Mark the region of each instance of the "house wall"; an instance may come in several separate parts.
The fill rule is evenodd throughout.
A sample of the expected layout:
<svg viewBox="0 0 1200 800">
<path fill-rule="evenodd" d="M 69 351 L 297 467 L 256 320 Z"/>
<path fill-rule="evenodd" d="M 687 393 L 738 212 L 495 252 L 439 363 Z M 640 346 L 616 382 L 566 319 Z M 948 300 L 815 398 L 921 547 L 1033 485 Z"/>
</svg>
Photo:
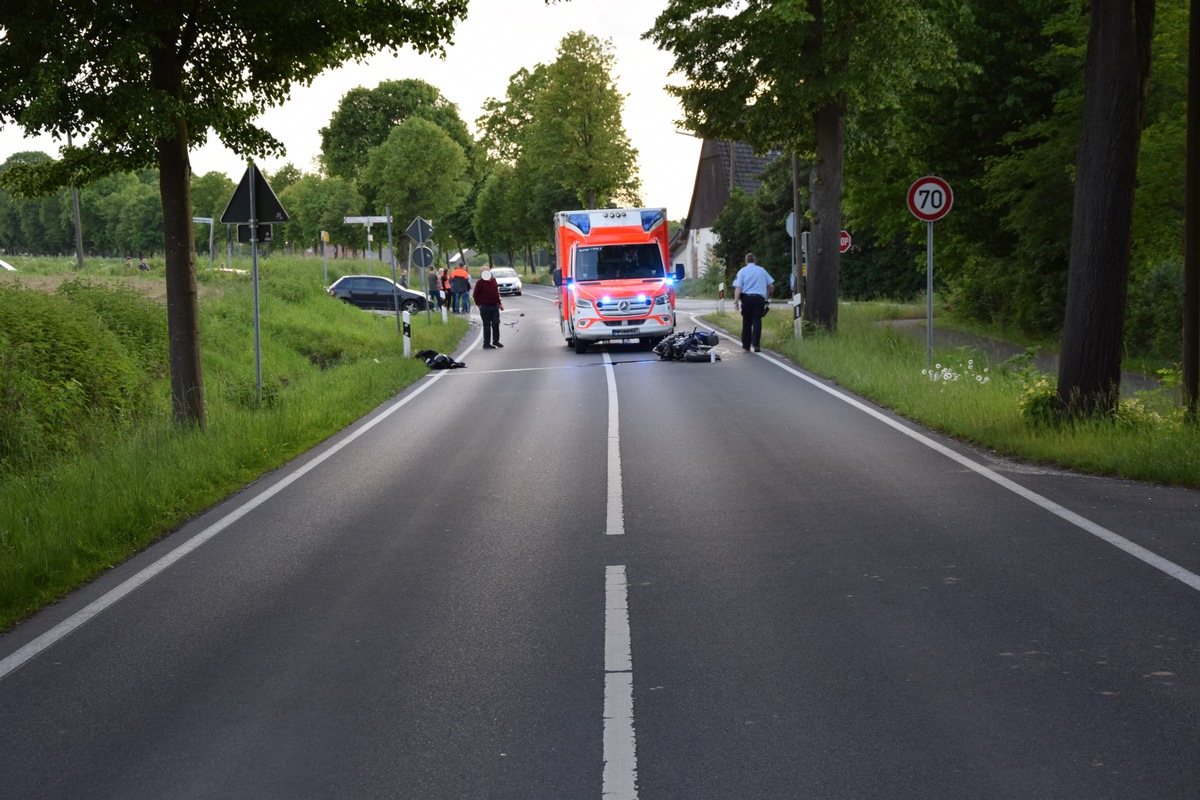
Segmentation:
<svg viewBox="0 0 1200 800">
<path fill-rule="evenodd" d="M 680 248 L 672 254 L 673 264 L 684 263 L 686 277 L 693 279 L 702 277 L 705 267 L 708 253 L 719 239 L 710 227 L 696 230 L 687 230 L 686 235 L 686 240 Z"/>
</svg>

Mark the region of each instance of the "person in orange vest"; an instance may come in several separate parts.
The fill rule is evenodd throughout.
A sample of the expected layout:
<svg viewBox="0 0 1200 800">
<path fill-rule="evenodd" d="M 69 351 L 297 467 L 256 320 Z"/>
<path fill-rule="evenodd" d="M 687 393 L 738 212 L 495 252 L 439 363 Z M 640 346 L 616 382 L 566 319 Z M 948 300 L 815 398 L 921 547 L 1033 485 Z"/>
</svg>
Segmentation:
<svg viewBox="0 0 1200 800">
<path fill-rule="evenodd" d="M 449 273 L 448 269 L 442 268 L 438 272 L 441 292 L 440 300 L 440 304 L 439 308 L 448 308 L 450 305 L 452 294 Z"/>
<path fill-rule="evenodd" d="M 450 273 L 450 281 L 453 294 L 451 310 L 456 313 L 469 313 L 470 274 L 461 264 Z"/>
</svg>

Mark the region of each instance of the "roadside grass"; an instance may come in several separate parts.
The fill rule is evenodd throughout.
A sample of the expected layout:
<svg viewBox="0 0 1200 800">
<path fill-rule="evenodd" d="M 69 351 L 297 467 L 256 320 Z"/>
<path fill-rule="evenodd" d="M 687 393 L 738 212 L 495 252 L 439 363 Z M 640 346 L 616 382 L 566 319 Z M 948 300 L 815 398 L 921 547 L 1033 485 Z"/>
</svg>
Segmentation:
<svg viewBox="0 0 1200 800">
<path fill-rule="evenodd" d="M 314 279 L 298 282 L 284 273 L 312 266 L 274 257 L 261 286 L 262 403 L 258 399 L 255 371 L 252 288 L 248 278 L 227 273 L 201 301 L 202 360 L 206 392 L 207 428 L 203 433 L 171 421 L 168 377 L 156 377 L 157 404 L 123 435 L 105 437 L 100 446 L 61 457 L 35 470 L 15 471 L 0 464 L 0 631 L 122 561 L 210 506 L 351 424 L 427 373 L 427 365 L 415 358 L 405 359 L 395 317 L 361 311 L 330 299 L 320 288 L 320 261 Z M 412 317 L 412 353 L 424 348 L 453 353 L 469 324 L 456 316 L 447 323 L 419 314 Z"/>
<path fill-rule="evenodd" d="M 989 363 L 986 354 L 969 348 L 934 351 L 935 370 L 929 373 L 925 345 L 879 321 L 911 313 L 911 307 L 879 303 L 847 303 L 840 306 L 837 335 L 806 328 L 803 339 L 794 339 L 790 314 L 770 315 L 764 320 L 763 346 L 780 352 L 799 365 L 922 425 L 1006 456 L 1037 464 L 1058 466 L 1092 474 L 1120 477 L 1162 484 L 1200 488 L 1200 426 L 1186 424 L 1169 390 L 1139 393 L 1123 402 L 1114 418 L 1069 424 L 1040 421 L 1035 409 L 1053 393 L 1053 378 L 1033 370 L 1028 358 L 1019 357 L 1000 364 Z M 729 313 L 707 317 L 711 322 L 736 335 L 740 333 L 741 317 Z"/>
</svg>

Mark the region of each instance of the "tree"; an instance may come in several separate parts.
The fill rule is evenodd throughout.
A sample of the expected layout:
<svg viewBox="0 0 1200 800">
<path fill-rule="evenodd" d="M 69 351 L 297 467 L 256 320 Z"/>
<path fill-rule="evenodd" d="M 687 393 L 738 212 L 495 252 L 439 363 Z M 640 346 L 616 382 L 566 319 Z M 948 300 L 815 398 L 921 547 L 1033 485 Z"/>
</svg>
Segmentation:
<svg viewBox="0 0 1200 800">
<path fill-rule="evenodd" d="M 82 225 L 85 236 L 85 248 L 111 256 L 132 255 L 131 248 L 121 240 L 118 232 L 123 204 L 116 198 L 139 181 L 138 175 L 131 173 L 120 173 L 101 178 L 80 190 L 80 200 Z M 156 232 L 161 240 L 161 227 Z"/>
<path fill-rule="evenodd" d="M 1139 147 L 1144 122 L 1154 18 L 1154 0 L 1095 0 L 1091 5 L 1091 22 L 1085 71 L 1085 99 L 1077 168 L 1065 322 L 1059 368 L 1058 401 L 1060 409 L 1069 416 L 1104 414 L 1114 410 L 1119 399 L 1123 331 L 1129 268 L 1133 206 Z"/>
<path fill-rule="evenodd" d="M 485 113 L 475 122 L 480 134 L 480 145 L 493 165 L 492 172 L 500 172 L 499 185 L 493 191 L 500 193 L 486 198 L 481 192 L 480 199 L 488 204 L 503 201 L 504 227 L 516 237 L 516 245 L 529 249 L 550 240 L 552 213 L 579 204 L 576 192 L 561 185 L 555 176 L 544 171 L 545 165 L 525 155 L 525 147 L 536 116 L 536 105 L 549 80 L 548 67 L 542 63 L 530 69 L 523 68 L 511 75 L 504 100 L 489 98 L 484 105 Z M 485 210 L 472 215 L 478 237 L 480 230 L 487 230 L 491 222 L 485 220 L 480 228 L 479 213 L 492 213 Z M 511 172 L 502 167 L 512 167 Z"/>
<path fill-rule="evenodd" d="M 523 244 L 522 233 L 519 228 L 519 222 L 523 209 L 523 196 L 518 190 L 515 168 L 507 164 L 499 164 L 488 178 L 479 194 L 475 209 L 474 222 L 475 238 L 488 254 L 499 251 L 510 255 Z"/>
<path fill-rule="evenodd" d="M 328 175 L 354 180 L 366 164 L 369 151 L 385 142 L 394 128 L 413 116 L 428 120 L 442 129 L 467 152 L 473 149 L 474 143 L 455 105 L 446 99 L 437 88 L 420 79 L 383 81 L 372 89 L 361 87 L 353 88 L 343 96 L 327 127 L 321 129 L 322 151 L 321 159 Z"/>
<path fill-rule="evenodd" d="M 545 64 L 537 64 L 531 69 L 521 68 L 510 77 L 504 100 L 488 97 L 483 106 L 485 112 L 475 123 L 480 135 L 480 144 L 489 160 L 515 166 L 522 152 L 523 133 L 534 118 L 533 101 L 547 81 Z"/>
<path fill-rule="evenodd" d="M 847 109 L 894 108 L 899 89 L 914 83 L 918 74 L 930 75 L 954 59 L 954 48 L 921 5 L 889 0 L 671 0 L 647 36 L 675 56 L 674 68 L 688 83 L 668 88 L 684 106 L 684 124 L 699 136 L 746 141 L 762 152 L 781 146 L 809 162 L 810 226 L 807 318 L 831 330 L 836 330 L 843 163 Z"/>
<path fill-rule="evenodd" d="M 384 143 L 369 151 L 367 164 L 360 174 L 360 185 L 375 196 L 379 204 L 390 207 L 392 215 L 405 225 L 419 215 L 434 223 L 457 209 L 467 196 L 470 186 L 466 179 L 467 159 L 462 147 L 436 124 L 420 117 L 411 117 L 392 130 Z"/>
<path fill-rule="evenodd" d="M 924 274 L 925 227 L 904 210 L 904 189 L 921 175 L 936 174 L 947 180 L 955 191 L 954 212 L 937 224 L 938 292 L 945 285 L 947 302 L 955 314 L 1051 336 L 1059 332 L 1065 295 L 1073 169 L 1078 138 L 1083 56 L 1086 42 L 1086 9 L 1083 0 L 1013 0 L 1001 6 L 987 0 L 931 4 L 937 25 L 951 37 L 961 58 L 950 74 L 954 84 L 946 91 L 922 78 L 899 88 L 895 107 L 853 111 L 848 123 L 852 132 L 847 150 L 845 213 L 856 244 L 871 242 L 862 235 L 870 230 L 879 242 L 896 242 L 907 251 L 916 251 L 912 266 Z M 841 279 L 839 289 L 844 294 L 849 284 Z"/>
<path fill-rule="evenodd" d="M 189 148 L 203 143 L 211 130 L 233 151 L 258 156 L 282 153 L 282 143 L 252 122 L 264 107 L 285 101 L 293 83 L 307 84 L 327 68 L 410 43 L 420 52 L 437 50 L 466 12 L 467 0 L 428 0 L 417 5 L 403 0 L 311 0 L 306 3 L 156 0 L 97 3 L 87 0 L 30 0 L 0 4 L 0 121 L 13 121 L 30 134 L 70 135 L 82 144 L 64 149 L 60 161 L 5 171 L 6 188 L 29 195 L 44 194 L 71 184 L 84 185 L 107 174 L 157 165 L 163 217 L 172 401 L 175 419 L 204 428 L 206 421 L 199 343 L 199 315 L 194 263 Z"/>
<path fill-rule="evenodd" d="M 139 182 L 129 185 L 117 198 L 120 204 L 119 220 L 116 230 L 117 240 L 135 256 L 147 256 L 158 251 L 163 244 L 162 233 L 164 224 L 162 204 L 154 187 L 148 183 Z"/>
<path fill-rule="evenodd" d="M 284 190 L 301 178 L 304 173 L 289 161 L 281 166 L 278 170 L 270 173 L 264 173 L 264 177 L 268 180 L 268 183 L 277 196 Z"/>
<path fill-rule="evenodd" d="M 557 59 L 544 70 L 544 78 L 531 98 L 532 118 L 521 133 L 521 155 L 535 171 L 551 182 L 574 193 L 578 202 L 588 208 L 607 205 L 609 201 L 635 202 L 640 183 L 636 176 L 637 152 L 630 144 L 621 120 L 623 101 L 611 75 L 615 62 L 611 44 L 581 31 L 569 34 L 560 42 Z"/>
<path fill-rule="evenodd" d="M 192 180 L 191 190 L 194 216 L 212 218 L 214 247 L 224 239 L 221 230 L 220 217 L 237 187 L 225 174 L 213 170 Z M 208 225 L 196 228 L 196 246 L 199 251 L 208 252 L 210 242 Z"/>
<path fill-rule="evenodd" d="M 362 205 L 362 198 L 349 181 L 339 178 L 327 178 L 314 175 L 305 175 L 279 193 L 280 202 L 288 211 L 291 220 L 282 226 L 282 235 L 287 241 L 303 243 L 302 247 L 312 246 L 320 248 L 320 231 L 327 231 L 332 242 L 357 242 L 362 233 L 361 226 L 344 224 L 344 216 L 356 216 Z"/>
<path fill-rule="evenodd" d="M 437 88 L 418 78 L 383 82 L 373 89 L 355 88 L 343 97 L 328 127 L 322 129 L 322 160 L 330 175 L 356 181 L 364 197 L 364 210 L 371 215 L 381 213 L 381 202 L 367 183 L 356 180 L 366 166 L 370 151 L 384 143 L 394 128 L 411 118 L 420 118 L 434 123 L 462 148 L 467 158 L 467 172 L 472 188 L 458 210 L 442 218 L 435 234 L 440 242 L 470 242 L 473 235 L 471 229 L 472 203 L 485 175 L 484 160 L 459 113 L 457 107 L 443 96 Z"/>
</svg>

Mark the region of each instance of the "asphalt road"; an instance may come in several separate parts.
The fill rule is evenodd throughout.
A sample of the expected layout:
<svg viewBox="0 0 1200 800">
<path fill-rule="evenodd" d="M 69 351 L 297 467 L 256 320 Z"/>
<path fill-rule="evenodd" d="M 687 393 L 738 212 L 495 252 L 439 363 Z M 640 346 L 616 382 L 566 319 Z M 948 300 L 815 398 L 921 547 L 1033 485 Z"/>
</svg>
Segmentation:
<svg viewBox="0 0 1200 800">
<path fill-rule="evenodd" d="M 1200 493 L 1021 467 L 927 433 L 792 367 L 769 353 L 749 354 L 727 341 L 720 363 L 666 363 L 630 346 L 576 354 L 564 347 L 543 288 L 506 301 L 500 350 L 480 351 L 477 328 L 457 355 L 469 368 L 432 374 L 325 444 L 255 484 L 0 640 L 0 798 L 567 798 L 1196 798 L 1200 791 Z"/>
</svg>

